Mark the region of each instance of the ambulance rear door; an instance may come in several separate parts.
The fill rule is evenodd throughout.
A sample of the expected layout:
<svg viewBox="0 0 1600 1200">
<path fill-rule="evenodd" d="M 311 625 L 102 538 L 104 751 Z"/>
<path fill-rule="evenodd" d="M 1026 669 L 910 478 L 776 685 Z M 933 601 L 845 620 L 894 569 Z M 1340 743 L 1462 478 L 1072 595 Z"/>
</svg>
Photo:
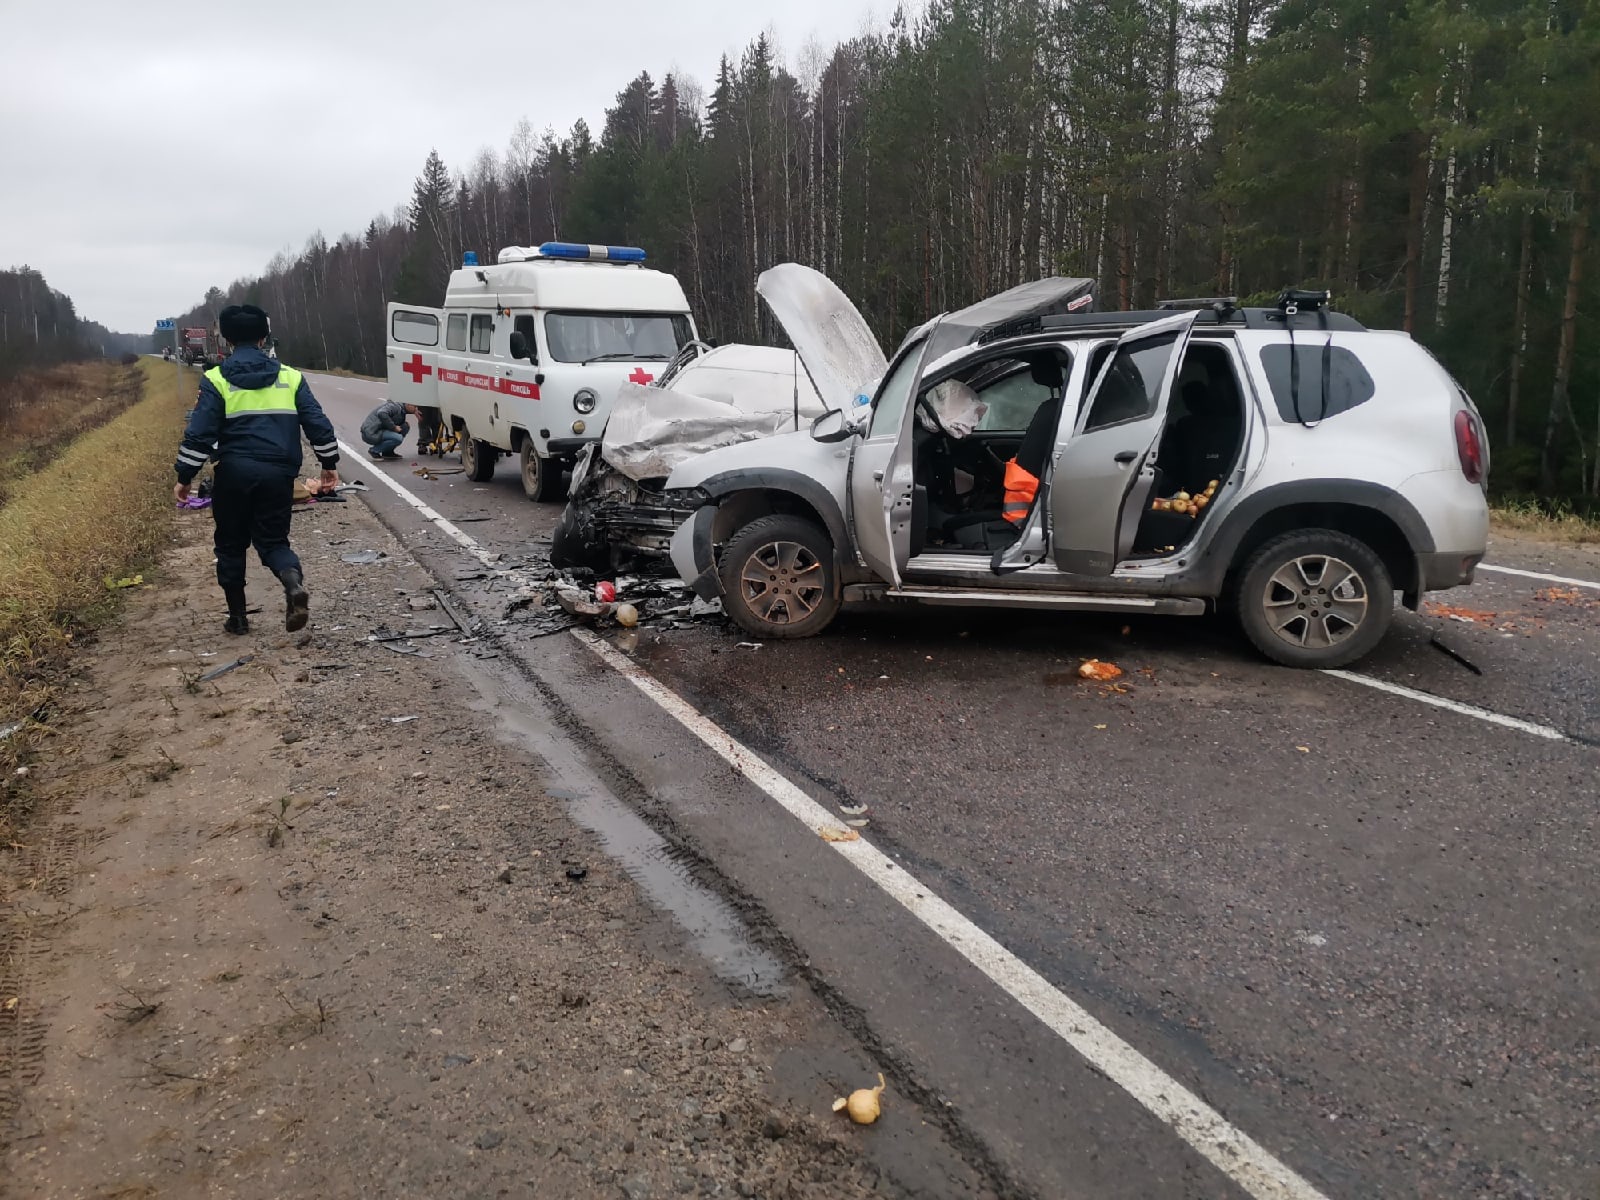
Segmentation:
<svg viewBox="0 0 1600 1200">
<path fill-rule="evenodd" d="M 390 400 L 430 408 L 439 407 L 438 380 L 438 358 L 444 324 L 444 313 L 440 310 L 392 303 L 387 306 L 387 378 Z"/>
</svg>

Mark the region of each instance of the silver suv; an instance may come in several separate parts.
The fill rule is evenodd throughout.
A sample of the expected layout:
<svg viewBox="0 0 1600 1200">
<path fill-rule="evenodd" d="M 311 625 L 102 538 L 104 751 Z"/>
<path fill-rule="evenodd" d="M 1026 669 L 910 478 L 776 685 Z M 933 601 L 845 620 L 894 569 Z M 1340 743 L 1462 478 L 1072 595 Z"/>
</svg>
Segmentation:
<svg viewBox="0 0 1600 1200">
<path fill-rule="evenodd" d="M 1402 334 L 1369 330 L 1329 308 L 1325 294 L 1286 293 L 1276 308 L 1241 308 L 1226 300 L 1180 302 L 1153 312 L 1093 312 L 1090 281 L 1049 279 L 1027 284 L 912 330 L 887 366 L 861 314 L 826 278 L 790 263 L 764 273 L 759 289 L 783 324 L 828 411 L 805 430 L 714 450 L 677 465 L 663 495 L 688 516 L 671 540 L 673 565 L 702 598 L 721 597 L 732 620 L 758 638 L 806 637 L 824 630 L 843 606 L 916 604 L 1195 615 L 1226 606 L 1265 656 L 1292 667 L 1335 668 L 1361 658 L 1380 641 L 1392 619 L 1396 590 L 1413 610 L 1424 592 L 1469 584 L 1486 547 L 1488 451 L 1481 420 L 1468 396 L 1424 349 Z M 1008 469 L 1020 461 L 1037 484 L 1033 495 L 1008 487 Z M 857 390 L 880 374 L 867 404 Z"/>
</svg>

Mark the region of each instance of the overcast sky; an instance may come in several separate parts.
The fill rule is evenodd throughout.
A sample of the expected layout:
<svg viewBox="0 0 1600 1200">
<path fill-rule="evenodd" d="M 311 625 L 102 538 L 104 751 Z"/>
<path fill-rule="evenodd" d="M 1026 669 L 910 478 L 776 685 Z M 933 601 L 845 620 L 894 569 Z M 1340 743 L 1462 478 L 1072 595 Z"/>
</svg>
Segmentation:
<svg viewBox="0 0 1600 1200">
<path fill-rule="evenodd" d="M 0 268 L 28 263 L 75 300 L 80 315 L 124 332 L 141 332 L 200 301 L 207 286 L 259 274 L 277 250 L 300 247 L 318 229 L 331 240 L 404 202 L 430 146 L 459 170 L 485 145 L 502 153 L 520 116 L 563 133 L 581 116 L 598 132 L 604 108 L 638 71 L 686 73 L 709 90 L 720 54 L 735 56 L 764 29 L 775 32 L 784 59 L 795 66 L 812 39 L 826 48 L 867 28 L 884 0 L 813 0 L 785 5 L 774 0 L 527 0 L 476 0 L 468 4 L 402 0 L 270 0 L 257 4 L 206 3 L 136 4 L 128 0 L 0 0 Z"/>
</svg>

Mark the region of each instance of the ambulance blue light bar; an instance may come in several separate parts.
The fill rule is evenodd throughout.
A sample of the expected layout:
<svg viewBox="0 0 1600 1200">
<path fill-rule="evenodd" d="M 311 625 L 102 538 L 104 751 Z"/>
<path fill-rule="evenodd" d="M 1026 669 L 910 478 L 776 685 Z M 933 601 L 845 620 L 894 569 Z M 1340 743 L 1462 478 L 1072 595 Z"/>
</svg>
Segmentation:
<svg viewBox="0 0 1600 1200">
<path fill-rule="evenodd" d="M 635 247 L 613 246 L 557 242 L 546 242 L 538 247 L 539 254 L 543 257 L 573 260 L 636 263 L 645 262 L 646 254 L 642 249 Z"/>
</svg>

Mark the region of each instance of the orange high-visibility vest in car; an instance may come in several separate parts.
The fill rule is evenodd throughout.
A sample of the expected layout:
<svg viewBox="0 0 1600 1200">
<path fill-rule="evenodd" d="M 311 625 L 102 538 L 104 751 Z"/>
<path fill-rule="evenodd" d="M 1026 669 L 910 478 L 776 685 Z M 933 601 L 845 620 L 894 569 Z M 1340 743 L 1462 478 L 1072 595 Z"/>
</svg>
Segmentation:
<svg viewBox="0 0 1600 1200">
<path fill-rule="evenodd" d="M 1004 491 L 1002 514 L 1007 521 L 1017 525 L 1024 523 L 1036 497 L 1040 478 L 1021 467 L 1014 459 L 1006 463 L 1003 483 Z"/>
</svg>

